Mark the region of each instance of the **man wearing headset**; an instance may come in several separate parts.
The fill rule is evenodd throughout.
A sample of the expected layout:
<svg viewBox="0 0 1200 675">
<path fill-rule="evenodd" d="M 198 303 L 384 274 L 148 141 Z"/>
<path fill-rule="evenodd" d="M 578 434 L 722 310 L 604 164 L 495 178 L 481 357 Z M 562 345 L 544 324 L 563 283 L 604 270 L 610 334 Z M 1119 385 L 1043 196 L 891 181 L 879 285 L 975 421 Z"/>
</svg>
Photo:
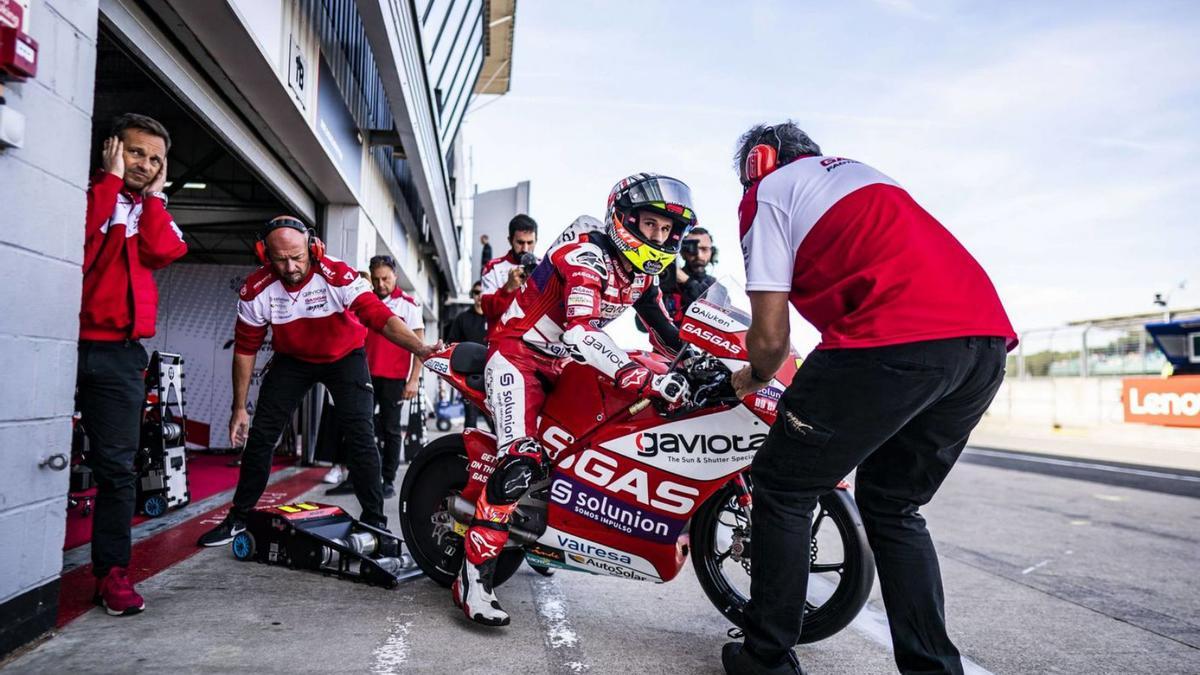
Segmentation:
<svg viewBox="0 0 1200 675">
<path fill-rule="evenodd" d="M 452 587 L 453 600 L 471 620 L 487 625 L 507 625 L 510 619 L 493 592 L 492 579 L 498 557 L 508 537 L 508 522 L 518 500 L 542 474 L 547 457 L 534 435 L 547 385 L 552 387 L 560 373 L 564 356 L 591 366 L 627 391 L 677 404 L 687 396 L 687 382 L 677 373 L 659 375 L 636 362 L 603 331 L 604 326 L 632 306 L 649 328 L 655 346 L 669 352 L 680 349 L 679 333 L 662 307 L 656 275 L 672 263 L 687 232 L 696 222 L 689 187 L 676 179 L 643 172 L 621 180 L 609 194 L 606 225 L 584 215 L 560 236 L 511 302 L 489 340 L 485 379 L 488 406 L 497 430 L 497 464 L 478 500 L 466 537 L 463 566 Z"/>
<path fill-rule="evenodd" d="M 803 363 L 781 397 L 778 418 L 752 463 L 751 599 L 746 608 L 745 644 L 728 643 L 721 654 L 727 674 L 803 673 L 792 649 L 799 639 L 806 598 L 813 509 L 820 498 L 857 467 L 855 494 L 877 567 L 898 669 L 904 673 L 963 673 L 961 659 L 945 628 L 942 586 L 936 552 L 919 511 L 943 482 L 1002 381 L 1007 353 L 1017 340 L 989 276 L 959 242 L 892 179 L 855 160 L 821 155 L 820 148 L 792 122 L 772 127 L 757 125 L 741 137 L 736 160 L 746 191 L 738 212 L 753 319 L 746 340 L 749 366 L 734 374 L 733 383 L 740 397 L 770 385 L 789 351 L 789 302 L 821 332 L 821 342 Z"/>
<path fill-rule="evenodd" d="M 370 285 L 349 265 L 324 253 L 324 245 L 300 220 L 282 215 L 265 224 L 255 248 L 261 267 L 250 275 L 239 291 L 233 367 L 233 403 L 229 431 L 232 446 L 245 445 L 238 482 L 229 516 L 197 540 L 200 546 L 217 546 L 230 542 L 244 527 L 244 520 L 261 496 L 269 476 L 272 452 L 289 418 L 314 383 L 324 384 L 334 399 L 338 425 L 344 439 L 347 461 L 364 522 L 381 527 L 386 525 L 379 453 L 374 440 L 372 416 L 374 401 L 364 342 L 369 328 L 422 359 L 440 347 L 427 345 L 375 295 Z M 256 355 L 271 327 L 274 355 L 262 382 L 252 425 L 247 410 L 247 394 Z"/>
</svg>

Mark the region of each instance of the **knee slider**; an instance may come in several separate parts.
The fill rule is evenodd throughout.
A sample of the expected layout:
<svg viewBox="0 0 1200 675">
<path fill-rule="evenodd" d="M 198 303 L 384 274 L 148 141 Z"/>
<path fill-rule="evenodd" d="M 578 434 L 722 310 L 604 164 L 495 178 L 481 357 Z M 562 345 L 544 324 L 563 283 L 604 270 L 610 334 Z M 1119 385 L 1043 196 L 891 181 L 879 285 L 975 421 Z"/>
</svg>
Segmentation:
<svg viewBox="0 0 1200 675">
<path fill-rule="evenodd" d="M 515 503 L 527 492 L 529 488 L 541 475 L 541 468 L 538 462 L 531 457 L 516 455 L 510 455 L 503 458 L 487 483 L 487 498 L 492 504 L 503 505 Z"/>
</svg>

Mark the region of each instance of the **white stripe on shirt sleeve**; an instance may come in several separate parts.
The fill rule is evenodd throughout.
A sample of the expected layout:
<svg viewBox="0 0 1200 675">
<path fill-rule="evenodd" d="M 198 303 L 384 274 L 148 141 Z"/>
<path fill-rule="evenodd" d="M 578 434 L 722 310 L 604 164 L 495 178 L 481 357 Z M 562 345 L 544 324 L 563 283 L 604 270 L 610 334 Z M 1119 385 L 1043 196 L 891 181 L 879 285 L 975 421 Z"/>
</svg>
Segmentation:
<svg viewBox="0 0 1200 675">
<path fill-rule="evenodd" d="M 742 242 L 748 291 L 791 291 L 797 246 L 791 240 L 791 229 L 787 214 L 774 205 L 759 201 L 753 222 Z"/>
</svg>

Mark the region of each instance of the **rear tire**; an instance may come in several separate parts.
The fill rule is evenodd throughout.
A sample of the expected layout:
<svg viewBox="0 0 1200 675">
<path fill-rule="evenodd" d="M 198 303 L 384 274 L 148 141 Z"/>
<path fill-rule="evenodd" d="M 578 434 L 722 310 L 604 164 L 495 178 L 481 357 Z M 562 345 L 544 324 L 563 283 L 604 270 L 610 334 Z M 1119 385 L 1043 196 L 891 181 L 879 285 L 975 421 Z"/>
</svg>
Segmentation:
<svg viewBox="0 0 1200 675">
<path fill-rule="evenodd" d="M 852 622 L 867 601 L 874 582 L 874 561 L 856 505 L 848 490 L 836 489 L 821 498 L 813 519 L 820 535 L 830 535 L 827 528 L 831 525 L 836 526 L 836 536 L 822 537 L 824 548 L 840 548 L 842 561 L 828 562 L 820 560 L 821 547 L 818 547 L 818 558 L 810 575 L 809 602 L 813 601 L 814 576 L 832 582 L 826 574 L 837 574 L 834 590 L 819 606 L 809 605 L 803 620 L 799 644 L 812 643 L 834 635 Z M 745 626 L 744 610 L 749 592 L 747 568 L 728 556 L 733 525 L 745 525 L 737 515 L 744 512 L 738 503 L 734 487 L 731 482 L 716 493 L 697 511 L 690 528 L 693 565 L 700 584 L 708 598 L 728 620 L 740 628 Z"/>
<path fill-rule="evenodd" d="M 463 557 L 463 537 L 453 532 L 453 519 L 444 507 L 447 496 L 460 494 L 467 484 L 467 454 L 461 434 L 452 434 L 438 439 L 423 448 L 406 471 L 400 493 L 400 526 L 408 550 L 422 571 L 440 585 L 449 588 L 461 568 Z M 499 557 L 493 579 L 493 586 L 500 586 L 518 570 L 524 558 L 523 550 L 515 548 L 506 548 Z"/>
</svg>

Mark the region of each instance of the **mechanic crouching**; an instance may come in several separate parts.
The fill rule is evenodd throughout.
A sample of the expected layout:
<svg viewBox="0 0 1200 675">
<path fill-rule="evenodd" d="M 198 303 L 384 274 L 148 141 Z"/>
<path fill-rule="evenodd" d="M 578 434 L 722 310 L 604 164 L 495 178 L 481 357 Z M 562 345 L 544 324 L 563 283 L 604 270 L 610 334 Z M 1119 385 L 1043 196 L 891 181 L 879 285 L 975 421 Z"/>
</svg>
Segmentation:
<svg viewBox="0 0 1200 675">
<path fill-rule="evenodd" d="M 224 521 L 198 539 L 199 546 L 218 546 L 229 542 L 245 528 L 244 521 L 261 496 L 268 482 L 272 452 L 289 418 L 314 384 L 323 383 L 332 397 L 347 456 L 347 462 L 364 523 L 382 528 L 386 527 L 379 452 L 373 436 L 373 388 L 364 348 L 368 328 L 423 359 L 441 347 L 425 345 L 417 335 L 377 297 L 368 283 L 350 266 L 324 253 L 324 245 L 306 225 L 291 216 L 280 216 L 265 224 L 255 248 L 262 266 L 249 276 L 239 292 L 233 368 L 233 403 L 229 437 L 234 448 L 245 444 L 239 478 L 230 513 Z M 262 381 L 252 426 L 247 411 L 247 394 L 255 358 L 270 326 L 275 354 Z"/>
</svg>

